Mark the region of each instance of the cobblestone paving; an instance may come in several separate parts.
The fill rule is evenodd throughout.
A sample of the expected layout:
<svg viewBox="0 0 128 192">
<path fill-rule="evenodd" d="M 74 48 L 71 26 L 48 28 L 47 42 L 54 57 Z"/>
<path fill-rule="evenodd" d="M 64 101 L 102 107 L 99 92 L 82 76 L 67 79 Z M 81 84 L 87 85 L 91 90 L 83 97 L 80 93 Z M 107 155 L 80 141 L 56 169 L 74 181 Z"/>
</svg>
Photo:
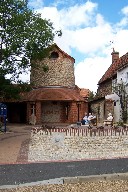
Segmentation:
<svg viewBox="0 0 128 192">
<path fill-rule="evenodd" d="M 128 181 L 118 180 L 114 180 L 116 181 L 108 181 L 90 182 L 83 183 L 71 184 L 58 184 L 37 186 L 27 187 L 18 188 L 10 189 L 1 189 L 0 192 L 128 192 Z"/>
</svg>

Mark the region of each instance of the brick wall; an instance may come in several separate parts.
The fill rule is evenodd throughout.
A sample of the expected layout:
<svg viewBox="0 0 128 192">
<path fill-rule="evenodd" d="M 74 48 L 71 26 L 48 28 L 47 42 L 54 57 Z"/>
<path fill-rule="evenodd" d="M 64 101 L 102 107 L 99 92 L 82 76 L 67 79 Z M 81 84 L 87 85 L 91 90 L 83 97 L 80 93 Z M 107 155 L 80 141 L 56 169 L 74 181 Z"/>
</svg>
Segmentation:
<svg viewBox="0 0 128 192">
<path fill-rule="evenodd" d="M 76 102 L 58 102 L 60 101 L 55 102 L 49 101 L 45 102 L 41 102 L 39 101 L 35 103 L 35 108 L 36 120 L 36 124 L 49 123 L 76 123 L 78 120 L 78 106 Z M 83 103 L 80 104 L 79 109 L 79 120 L 81 120 L 85 113 L 85 111 L 88 112 L 88 103 L 83 102 Z M 31 102 L 27 104 L 27 122 L 29 122 L 29 119 L 32 113 L 31 104 L 33 103 Z"/>
<path fill-rule="evenodd" d="M 80 103 L 78 107 L 78 104 L 76 102 L 72 102 L 74 103 L 71 103 L 70 107 L 69 116 L 69 122 L 76 123 L 77 121 L 81 121 L 85 114 L 86 111 L 88 114 L 88 103 L 84 102 L 82 102 L 81 105 Z M 77 108 L 79 107 L 79 109 Z"/>
<path fill-rule="evenodd" d="M 36 102 L 36 121 L 39 125 L 40 124 L 42 123 L 41 118 L 42 113 L 41 112 L 42 108 L 41 110 L 41 102 L 37 101 L 39 102 Z"/>
</svg>

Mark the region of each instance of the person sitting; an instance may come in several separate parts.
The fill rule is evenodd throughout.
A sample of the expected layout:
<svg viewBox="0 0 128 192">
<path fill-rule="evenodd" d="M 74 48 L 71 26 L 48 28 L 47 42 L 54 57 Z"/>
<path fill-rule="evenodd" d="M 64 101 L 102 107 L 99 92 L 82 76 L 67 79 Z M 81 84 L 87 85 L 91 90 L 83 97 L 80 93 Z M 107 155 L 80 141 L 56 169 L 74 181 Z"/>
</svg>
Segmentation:
<svg viewBox="0 0 128 192">
<path fill-rule="evenodd" d="M 106 125 L 112 125 L 113 119 L 113 117 L 111 113 L 109 113 L 107 119 L 108 120 L 105 120 L 103 124 Z"/>
<path fill-rule="evenodd" d="M 87 113 L 85 113 L 85 115 L 81 121 L 82 126 L 83 125 L 85 125 L 89 124 L 88 119 Z"/>
<path fill-rule="evenodd" d="M 90 113 L 89 114 L 88 118 L 89 124 L 91 124 L 95 125 L 96 123 L 96 116 Z"/>
</svg>

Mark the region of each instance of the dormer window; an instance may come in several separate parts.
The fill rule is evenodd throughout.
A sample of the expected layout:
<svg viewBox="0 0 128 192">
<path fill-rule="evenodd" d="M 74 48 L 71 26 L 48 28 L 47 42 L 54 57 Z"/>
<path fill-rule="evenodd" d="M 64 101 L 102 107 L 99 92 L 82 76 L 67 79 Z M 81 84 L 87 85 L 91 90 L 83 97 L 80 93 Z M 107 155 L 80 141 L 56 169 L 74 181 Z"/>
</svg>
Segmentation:
<svg viewBox="0 0 128 192">
<path fill-rule="evenodd" d="M 55 52 L 55 51 L 51 53 L 50 58 L 53 59 L 57 59 L 59 56 L 58 52 Z"/>
</svg>

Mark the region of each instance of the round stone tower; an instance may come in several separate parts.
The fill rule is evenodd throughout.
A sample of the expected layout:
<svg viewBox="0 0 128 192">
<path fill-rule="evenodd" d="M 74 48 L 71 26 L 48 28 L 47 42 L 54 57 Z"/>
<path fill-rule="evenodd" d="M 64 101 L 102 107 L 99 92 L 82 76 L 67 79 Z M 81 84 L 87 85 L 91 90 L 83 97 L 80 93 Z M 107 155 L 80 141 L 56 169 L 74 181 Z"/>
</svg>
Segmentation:
<svg viewBox="0 0 128 192">
<path fill-rule="evenodd" d="M 31 67 L 31 70 L 30 81 L 35 87 L 48 86 L 62 86 L 71 87 L 75 87 L 74 65 L 75 59 L 63 51 L 55 44 L 53 46 L 52 44 L 52 49 L 49 53 L 49 55 L 47 58 L 43 59 L 40 61 L 34 61 L 34 67 Z"/>
</svg>

